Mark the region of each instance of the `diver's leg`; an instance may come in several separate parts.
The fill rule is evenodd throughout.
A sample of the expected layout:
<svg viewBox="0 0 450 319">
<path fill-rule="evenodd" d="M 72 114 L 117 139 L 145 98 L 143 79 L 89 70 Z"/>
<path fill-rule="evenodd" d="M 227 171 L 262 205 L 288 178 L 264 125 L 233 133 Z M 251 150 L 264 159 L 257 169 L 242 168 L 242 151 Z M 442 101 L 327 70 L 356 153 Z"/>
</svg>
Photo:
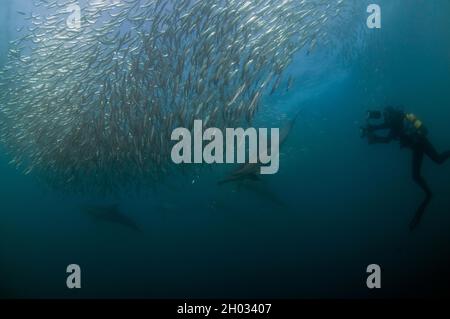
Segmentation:
<svg viewBox="0 0 450 319">
<path fill-rule="evenodd" d="M 432 198 L 432 193 L 421 173 L 421 168 L 422 166 L 424 153 L 422 149 L 413 149 L 412 175 L 414 180 L 424 191 L 426 195 L 425 199 L 420 205 L 417 210 L 413 219 L 410 224 L 410 230 L 414 229 L 420 222 L 423 215 L 426 209 Z"/>
<path fill-rule="evenodd" d="M 450 158 L 450 151 L 447 151 L 443 153 L 438 153 L 434 146 L 432 144 L 429 140 L 425 140 L 424 143 L 424 150 L 427 156 L 431 159 L 437 164 L 441 164 L 445 163 L 448 158 Z"/>
<path fill-rule="evenodd" d="M 422 150 L 418 149 L 414 149 L 413 152 L 412 172 L 413 180 L 423 189 L 426 194 L 427 195 L 431 195 L 431 191 L 421 173 L 421 171 L 423 160 L 424 154 Z"/>
</svg>

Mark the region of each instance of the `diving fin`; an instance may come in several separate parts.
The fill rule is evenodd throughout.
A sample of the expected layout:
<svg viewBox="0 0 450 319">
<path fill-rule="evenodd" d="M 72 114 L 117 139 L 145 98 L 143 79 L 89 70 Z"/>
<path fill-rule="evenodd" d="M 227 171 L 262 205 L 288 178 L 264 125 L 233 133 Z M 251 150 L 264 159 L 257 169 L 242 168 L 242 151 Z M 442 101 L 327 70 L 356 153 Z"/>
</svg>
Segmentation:
<svg viewBox="0 0 450 319">
<path fill-rule="evenodd" d="M 431 196 L 427 196 L 425 199 L 418 208 L 415 215 L 410 223 L 409 227 L 411 231 L 412 231 L 417 228 L 421 221 L 426 209 L 429 204 L 431 200 Z"/>
</svg>

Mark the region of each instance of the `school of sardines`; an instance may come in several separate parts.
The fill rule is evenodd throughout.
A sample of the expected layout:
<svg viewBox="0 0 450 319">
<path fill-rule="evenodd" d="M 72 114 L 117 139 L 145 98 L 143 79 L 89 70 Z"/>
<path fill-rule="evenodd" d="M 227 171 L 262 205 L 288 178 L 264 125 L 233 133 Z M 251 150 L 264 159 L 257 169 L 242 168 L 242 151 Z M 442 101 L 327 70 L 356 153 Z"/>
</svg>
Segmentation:
<svg viewBox="0 0 450 319">
<path fill-rule="evenodd" d="M 80 27 L 75 29 L 68 24 L 69 7 L 82 1 L 64 0 L 33 0 L 35 10 L 24 17 L 26 24 L 17 40 L 11 41 L 7 64 L 0 73 L 0 98 L 1 138 L 13 157 L 12 162 L 27 173 L 33 172 L 54 187 L 72 192 L 113 192 L 123 188 L 154 184 L 170 172 L 171 133 L 175 127 L 192 127 L 194 119 L 201 119 L 209 127 L 234 127 L 251 121 L 259 107 L 263 96 L 275 92 L 283 80 L 284 72 L 297 52 L 302 49 L 310 51 L 327 39 L 327 34 L 341 18 L 349 1 L 288 0 L 92 0 L 82 4 Z"/>
</svg>

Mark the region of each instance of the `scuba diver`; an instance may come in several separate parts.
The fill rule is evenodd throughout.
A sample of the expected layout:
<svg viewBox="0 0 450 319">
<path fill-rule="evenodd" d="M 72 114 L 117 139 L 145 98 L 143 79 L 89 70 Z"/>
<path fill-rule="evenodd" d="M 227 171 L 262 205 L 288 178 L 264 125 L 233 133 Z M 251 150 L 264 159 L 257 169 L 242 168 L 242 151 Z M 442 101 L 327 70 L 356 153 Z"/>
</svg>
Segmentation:
<svg viewBox="0 0 450 319">
<path fill-rule="evenodd" d="M 421 121 L 413 113 L 406 113 L 398 109 L 391 107 L 386 107 L 383 112 L 377 111 L 368 111 L 367 125 L 361 128 L 362 137 L 368 139 L 369 144 L 387 144 L 395 140 L 400 142 L 401 147 L 409 147 L 412 151 L 412 175 L 413 179 L 422 189 L 426 195 L 425 199 L 418 208 L 414 217 L 410 224 L 411 230 L 418 226 L 425 211 L 432 198 L 432 193 L 426 181 L 422 175 L 421 171 L 424 155 L 426 155 L 433 161 L 438 164 L 443 164 L 450 156 L 450 150 L 440 154 L 427 138 L 428 132 L 426 128 Z M 380 120 L 383 119 L 382 124 L 370 124 L 370 120 Z M 387 130 L 389 134 L 382 136 L 374 132 Z"/>
</svg>

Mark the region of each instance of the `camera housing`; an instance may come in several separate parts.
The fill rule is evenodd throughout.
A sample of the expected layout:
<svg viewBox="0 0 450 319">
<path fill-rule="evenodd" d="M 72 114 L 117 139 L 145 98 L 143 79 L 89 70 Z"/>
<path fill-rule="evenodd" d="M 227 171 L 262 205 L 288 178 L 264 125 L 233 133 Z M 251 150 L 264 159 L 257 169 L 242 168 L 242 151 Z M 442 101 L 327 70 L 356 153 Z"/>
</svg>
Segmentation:
<svg viewBox="0 0 450 319">
<path fill-rule="evenodd" d="M 369 120 L 371 119 L 376 120 L 381 119 L 382 115 L 382 112 L 380 111 L 368 111 L 367 114 L 367 119 Z"/>
</svg>

